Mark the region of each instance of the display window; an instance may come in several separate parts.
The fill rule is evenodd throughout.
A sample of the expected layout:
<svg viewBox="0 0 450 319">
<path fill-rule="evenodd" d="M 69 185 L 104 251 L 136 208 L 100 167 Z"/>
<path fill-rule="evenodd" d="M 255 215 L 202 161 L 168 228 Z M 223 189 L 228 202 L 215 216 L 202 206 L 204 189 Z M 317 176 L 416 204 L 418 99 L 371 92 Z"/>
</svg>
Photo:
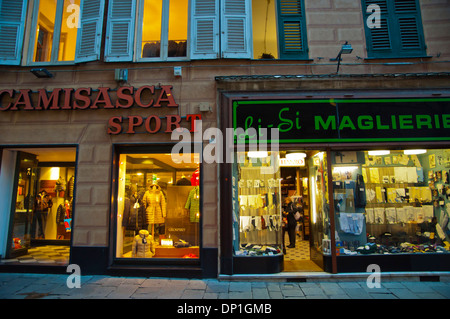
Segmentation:
<svg viewBox="0 0 450 319">
<path fill-rule="evenodd" d="M 201 202 L 199 157 L 198 153 L 185 154 L 183 161 L 172 158 L 171 153 L 121 153 L 119 157 L 119 163 L 117 197 L 117 231 L 116 258 L 188 258 L 199 259 L 200 236 Z"/>
<path fill-rule="evenodd" d="M 332 152 L 331 156 L 332 162 L 333 193 L 336 227 L 336 253 L 340 256 L 377 254 L 428 253 L 448 253 L 450 249 L 449 241 L 450 227 L 448 221 L 450 210 L 450 149 L 424 149 L 422 150 L 350 151 L 342 152 Z"/>
<path fill-rule="evenodd" d="M 76 175 L 75 163 L 76 155 L 76 150 L 72 148 L 43 148 L 39 149 L 3 150 L 3 156 L 17 159 L 11 162 L 11 168 L 14 172 L 10 221 L 10 229 L 5 262 L 34 263 L 67 264 L 69 260 L 70 244 L 74 206 L 74 191 Z"/>
<path fill-rule="evenodd" d="M 326 158 L 326 153 L 319 151 L 280 151 L 276 152 L 237 152 L 233 173 L 233 192 L 234 252 L 234 256 L 245 257 L 283 256 L 284 266 L 285 271 L 296 270 L 303 268 L 313 271 L 321 271 L 320 266 L 311 264 L 315 255 L 310 253 L 314 249 L 321 252 L 323 240 L 329 238 L 329 228 L 324 226 L 329 220 L 329 205 L 327 189 Z"/>
</svg>

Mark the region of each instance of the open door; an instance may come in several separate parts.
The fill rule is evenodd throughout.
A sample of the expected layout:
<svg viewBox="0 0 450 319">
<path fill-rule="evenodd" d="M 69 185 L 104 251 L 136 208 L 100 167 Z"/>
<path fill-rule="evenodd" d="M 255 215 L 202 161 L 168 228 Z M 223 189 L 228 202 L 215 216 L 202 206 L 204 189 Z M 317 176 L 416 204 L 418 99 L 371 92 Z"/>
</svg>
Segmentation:
<svg viewBox="0 0 450 319">
<path fill-rule="evenodd" d="M 6 251 L 6 258 L 13 258 L 27 254 L 31 239 L 32 230 L 35 225 L 39 226 L 38 218 L 35 214 L 36 193 L 38 177 L 38 162 L 35 155 L 19 151 L 17 155 L 16 170 L 14 179 L 13 198 L 11 209 L 10 227 L 9 232 L 8 243 Z M 33 217 L 36 223 L 33 223 Z M 42 228 L 42 220 L 40 226 Z"/>
</svg>

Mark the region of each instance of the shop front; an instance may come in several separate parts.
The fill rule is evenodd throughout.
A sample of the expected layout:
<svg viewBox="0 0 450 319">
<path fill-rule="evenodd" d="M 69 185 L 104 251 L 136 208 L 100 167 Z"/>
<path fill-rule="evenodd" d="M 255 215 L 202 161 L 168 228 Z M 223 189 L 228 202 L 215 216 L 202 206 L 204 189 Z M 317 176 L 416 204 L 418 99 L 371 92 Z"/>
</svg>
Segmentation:
<svg viewBox="0 0 450 319">
<path fill-rule="evenodd" d="M 222 126 L 237 129 L 234 146 L 227 151 L 234 154 L 234 162 L 222 164 L 223 181 L 221 185 L 229 201 L 222 206 L 221 223 L 222 248 L 221 269 L 223 274 L 252 274 L 323 271 L 333 273 L 368 271 L 370 265 L 375 265 L 378 271 L 448 271 L 450 266 L 449 222 L 450 206 L 450 128 L 449 99 L 419 95 L 372 92 L 315 92 L 315 97 L 283 92 L 267 93 L 224 91 L 221 97 L 223 109 Z"/>
<path fill-rule="evenodd" d="M 215 210 L 208 207 L 217 203 L 215 171 L 201 163 L 203 143 L 189 140 L 197 130 L 194 121 L 203 118 L 201 113 L 189 112 L 172 85 L 150 85 L 144 83 L 134 86 L 102 87 L 44 88 L 36 87 L 0 90 L 1 101 L 0 188 L 2 192 L 0 203 L 0 271 L 27 272 L 66 272 L 68 265 L 78 265 L 82 274 L 138 275 L 151 276 L 215 277 L 217 273 L 217 249 L 214 245 L 214 235 L 205 235 L 203 223 L 207 222 L 215 227 Z M 209 189 L 207 200 L 203 195 L 205 182 Z M 173 131 L 183 132 L 184 136 L 173 137 Z M 211 121 L 206 113 L 204 124 Z M 204 217 L 204 206 L 210 214 Z"/>
</svg>

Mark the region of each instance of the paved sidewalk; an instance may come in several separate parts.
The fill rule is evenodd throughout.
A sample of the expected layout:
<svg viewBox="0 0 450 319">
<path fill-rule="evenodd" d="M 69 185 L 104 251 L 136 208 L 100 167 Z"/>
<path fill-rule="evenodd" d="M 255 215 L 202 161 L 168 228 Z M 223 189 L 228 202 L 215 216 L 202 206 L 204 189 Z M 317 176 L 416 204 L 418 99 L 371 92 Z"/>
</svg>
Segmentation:
<svg viewBox="0 0 450 319">
<path fill-rule="evenodd" d="M 450 276 L 440 276 L 440 282 L 419 282 L 419 276 L 413 277 L 391 277 L 381 278 L 380 288 L 369 288 L 363 276 L 318 277 L 309 279 L 304 282 L 290 282 L 285 280 L 241 278 L 235 277 L 227 280 L 209 279 L 144 278 L 138 277 L 86 276 L 81 276 L 81 288 L 69 288 L 67 284 L 69 275 L 39 274 L 0 273 L 0 299 L 198 299 L 237 299 L 241 300 L 254 299 L 450 299 Z"/>
</svg>

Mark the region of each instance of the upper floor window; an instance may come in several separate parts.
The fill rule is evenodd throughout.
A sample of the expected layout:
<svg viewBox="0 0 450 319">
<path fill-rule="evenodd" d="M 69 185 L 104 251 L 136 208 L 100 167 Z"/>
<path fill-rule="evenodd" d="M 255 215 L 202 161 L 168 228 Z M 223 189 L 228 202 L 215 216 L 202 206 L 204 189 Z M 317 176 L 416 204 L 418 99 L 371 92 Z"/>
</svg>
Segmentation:
<svg viewBox="0 0 450 319">
<path fill-rule="evenodd" d="M 140 58 L 150 58 L 155 57 L 162 58 L 187 57 L 188 31 L 188 0 L 178 0 L 164 1 L 160 0 L 154 1 L 147 0 L 142 2 L 144 9 L 139 11 L 142 13 L 142 24 L 142 28 L 138 28 L 142 33 L 139 38 L 141 43 L 140 48 Z"/>
<path fill-rule="evenodd" d="M 395 0 L 391 1 L 385 0 L 362 0 L 368 58 L 375 58 L 422 57 L 426 55 L 426 47 L 424 39 L 419 0 Z M 379 21 L 373 21 L 371 15 L 377 11 L 366 10 L 371 5 L 375 5 L 374 8 L 379 8 L 380 16 Z M 372 22 L 369 27 L 367 23 L 368 18 Z"/>
<path fill-rule="evenodd" d="M 258 59 L 307 59 L 308 55 L 304 1 L 302 0 L 252 0 L 253 47 L 253 58 Z"/>
<path fill-rule="evenodd" d="M 14 0 L 0 1 L 0 64 L 22 64 L 22 45 L 27 43 L 24 62 L 29 65 L 58 64 L 67 64 L 99 60 L 103 52 L 104 62 L 145 61 L 160 61 L 198 59 L 236 58 L 248 59 L 255 58 L 298 59 L 307 58 L 306 26 L 304 12 L 304 0 L 108 0 L 38 0 L 30 1 Z M 25 33 L 27 15 L 31 17 Z M 29 38 L 25 39 L 25 34 L 29 34 Z"/>
<path fill-rule="evenodd" d="M 30 37 L 30 45 L 28 53 L 28 64 L 80 62 L 95 60 L 99 59 L 100 55 L 100 46 L 103 17 L 104 0 L 34 0 L 32 26 Z"/>
<path fill-rule="evenodd" d="M 156 59 L 161 60 L 167 60 L 172 58 L 179 59 L 187 59 L 188 33 L 188 11 L 189 0 L 141 0 L 138 4 L 136 0 L 111 0 L 109 3 L 108 13 L 107 32 L 105 44 L 105 61 L 130 61 L 135 60 L 140 61 Z M 136 33 L 134 32 L 135 28 L 135 23 L 137 23 Z"/>
<path fill-rule="evenodd" d="M 107 31 L 105 46 L 105 61 L 134 61 L 201 59 L 232 58 L 251 58 L 251 52 L 250 33 L 251 29 L 249 16 L 251 0 L 142 0 L 137 4 L 137 0 L 109 0 Z M 138 25 L 134 34 L 135 20 Z"/>
</svg>

